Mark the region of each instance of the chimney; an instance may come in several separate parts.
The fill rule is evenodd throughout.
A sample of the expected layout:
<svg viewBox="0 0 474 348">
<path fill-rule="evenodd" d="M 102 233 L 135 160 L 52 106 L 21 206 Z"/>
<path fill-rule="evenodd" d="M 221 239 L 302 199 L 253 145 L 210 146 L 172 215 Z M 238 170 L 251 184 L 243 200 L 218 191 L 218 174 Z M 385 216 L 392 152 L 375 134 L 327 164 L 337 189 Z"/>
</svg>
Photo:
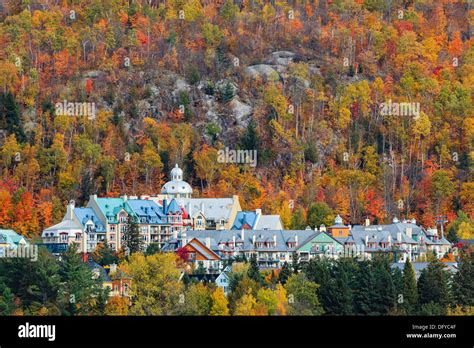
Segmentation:
<svg viewBox="0 0 474 348">
<path fill-rule="evenodd" d="M 182 242 L 182 246 L 184 246 L 188 243 L 187 238 L 186 230 L 185 232 L 184 230 L 181 234 Z"/>
<path fill-rule="evenodd" d="M 321 224 L 319 230 L 321 232 L 326 232 L 326 226 L 323 224 Z"/>
<path fill-rule="evenodd" d="M 71 200 L 68 205 L 67 208 L 67 213 L 66 215 L 68 220 L 73 220 L 73 213 L 75 205 L 74 201 L 72 200 Z"/>
<path fill-rule="evenodd" d="M 295 245 L 298 246 L 298 235 L 295 235 Z"/>
<path fill-rule="evenodd" d="M 261 215 L 262 214 L 262 210 L 260 209 L 256 209 L 255 211 L 257 215 Z"/>
<path fill-rule="evenodd" d="M 369 226 L 370 224 L 370 220 L 371 219 L 367 218 L 365 220 L 365 226 Z"/>
<path fill-rule="evenodd" d="M 90 195 L 90 200 L 95 201 L 97 201 L 97 194 L 93 194 L 95 195 Z"/>
<path fill-rule="evenodd" d="M 128 198 L 129 197 L 125 194 L 124 196 L 123 194 L 123 198 L 124 202 L 127 202 Z"/>
<path fill-rule="evenodd" d="M 206 247 L 209 248 L 211 247 L 211 239 L 210 237 L 206 237 L 205 240 Z"/>
<path fill-rule="evenodd" d="M 273 234 L 273 243 L 276 248 L 277 241 L 276 236 L 276 235 L 277 234 Z"/>
<path fill-rule="evenodd" d="M 410 238 L 412 238 L 412 228 L 410 227 L 405 229 L 407 230 L 405 231 L 407 236 Z"/>
<path fill-rule="evenodd" d="M 85 254 L 87 254 L 87 233 L 85 228 L 82 232 L 82 252 Z"/>
<path fill-rule="evenodd" d="M 243 228 L 241 231 L 241 238 L 244 243 L 245 243 L 245 239 L 244 230 Z"/>
<path fill-rule="evenodd" d="M 365 244 L 367 247 L 368 243 L 368 235 L 365 235 Z"/>
<path fill-rule="evenodd" d="M 388 238 L 388 243 L 391 244 L 391 236 L 389 233 Z"/>
<path fill-rule="evenodd" d="M 397 242 L 401 242 L 402 240 L 401 232 L 397 232 Z"/>
<path fill-rule="evenodd" d="M 192 212 L 192 205 L 190 200 L 188 203 L 188 208 L 187 210 L 189 217 L 193 217 Z"/>
<path fill-rule="evenodd" d="M 235 247 L 236 239 L 235 235 L 234 234 L 232 238 L 233 242 L 233 246 Z"/>
<path fill-rule="evenodd" d="M 316 226 L 315 225 L 314 231 L 318 232 L 316 231 L 318 231 L 318 227 Z M 308 225 L 308 227 L 309 227 L 309 226 Z"/>
<path fill-rule="evenodd" d="M 253 234 L 252 241 L 253 245 L 255 245 L 256 238 L 255 234 Z"/>
</svg>

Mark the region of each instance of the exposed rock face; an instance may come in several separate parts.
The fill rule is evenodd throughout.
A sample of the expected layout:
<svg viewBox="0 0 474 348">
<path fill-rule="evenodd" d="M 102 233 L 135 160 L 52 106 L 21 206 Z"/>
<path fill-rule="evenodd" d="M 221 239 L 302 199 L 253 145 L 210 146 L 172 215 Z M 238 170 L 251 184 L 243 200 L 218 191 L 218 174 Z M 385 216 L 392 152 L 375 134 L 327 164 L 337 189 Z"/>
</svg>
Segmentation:
<svg viewBox="0 0 474 348">
<path fill-rule="evenodd" d="M 249 116 L 253 113 L 252 107 L 242 102 L 236 97 L 231 102 L 230 100 L 229 105 L 232 111 L 233 116 L 235 116 L 236 123 L 240 126 L 247 126 Z"/>
<path fill-rule="evenodd" d="M 269 81 L 275 81 L 279 80 L 280 76 L 278 72 L 271 66 L 266 64 L 259 64 L 257 65 L 250 66 L 246 68 L 245 67 L 244 73 L 248 76 L 252 78 L 256 78 L 258 77 L 264 80 Z"/>
<path fill-rule="evenodd" d="M 177 78 L 174 84 L 173 96 L 175 96 L 179 94 L 179 92 L 184 91 L 189 92 L 191 88 L 189 84 L 183 79 L 181 78 Z"/>
<path fill-rule="evenodd" d="M 267 61 L 269 64 L 278 65 L 288 66 L 293 61 L 295 57 L 295 53 L 288 51 L 278 51 L 272 53 Z"/>
</svg>

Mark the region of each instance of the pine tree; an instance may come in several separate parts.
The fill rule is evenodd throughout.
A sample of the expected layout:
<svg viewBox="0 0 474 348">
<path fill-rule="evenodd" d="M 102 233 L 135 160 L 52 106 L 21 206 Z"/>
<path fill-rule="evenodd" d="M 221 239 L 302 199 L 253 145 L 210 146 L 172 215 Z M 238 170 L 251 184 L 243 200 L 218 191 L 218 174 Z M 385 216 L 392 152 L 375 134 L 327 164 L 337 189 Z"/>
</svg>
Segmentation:
<svg viewBox="0 0 474 348">
<path fill-rule="evenodd" d="M 77 253 L 77 246 L 74 244 L 69 247 L 66 253 L 61 255 L 61 267 L 59 272 L 61 279 L 61 285 L 59 291 L 59 303 L 62 308 L 64 315 L 80 315 L 91 314 L 94 310 L 96 299 L 100 296 L 100 292 L 103 291 L 100 281 L 100 278 L 96 278 L 90 268 L 83 262 L 79 253 Z"/>
<path fill-rule="evenodd" d="M 297 274 L 300 270 L 299 256 L 297 252 L 295 251 L 292 256 L 292 269 L 293 273 Z"/>
<path fill-rule="evenodd" d="M 474 253 L 469 250 L 465 250 L 467 251 L 461 253 L 461 259 L 458 265 L 458 270 L 453 278 L 453 292 L 454 302 L 456 305 L 467 306 L 474 306 Z"/>
<path fill-rule="evenodd" d="M 142 241 L 140 236 L 139 227 L 134 216 L 130 214 L 127 219 L 126 230 L 125 228 L 123 246 L 125 249 L 127 254 L 130 255 L 134 253 L 142 251 Z"/>
<path fill-rule="evenodd" d="M 418 289 L 419 305 L 436 305 L 437 309 L 439 308 L 444 314 L 445 310 L 450 301 L 449 275 L 445 269 L 444 271 L 444 265 L 438 260 L 433 260 L 428 266 L 428 267 L 421 272 L 418 282 Z M 439 314 L 438 311 L 432 314 Z"/>
<path fill-rule="evenodd" d="M 358 285 L 354 300 L 356 312 L 358 314 L 368 315 L 372 315 L 377 314 L 374 309 L 374 305 L 375 285 L 375 279 L 373 270 L 369 261 L 363 261 L 359 263 L 358 281 Z"/>
<path fill-rule="evenodd" d="M 240 145 L 243 149 L 248 150 L 257 150 L 258 152 L 258 137 L 256 125 L 254 120 L 252 119 L 251 119 L 247 126 L 246 130 L 244 134 L 240 140 Z"/>
<path fill-rule="evenodd" d="M 0 316 L 7 316 L 12 315 L 16 307 L 13 294 L 9 288 L 5 287 L 0 298 Z"/>
<path fill-rule="evenodd" d="M 392 309 L 395 305 L 395 289 L 391 275 L 389 257 L 383 257 L 376 258 L 373 262 L 373 268 L 375 276 L 374 312 L 378 315 L 387 315 Z"/>
<path fill-rule="evenodd" d="M 224 103 L 230 102 L 234 97 L 234 88 L 230 82 L 228 80 L 224 85 L 224 86 L 221 93 L 221 98 Z"/>
<path fill-rule="evenodd" d="M 291 275 L 291 273 L 287 262 L 285 261 L 281 269 L 278 277 L 278 281 L 285 286 L 286 282 Z"/>
<path fill-rule="evenodd" d="M 250 264 L 247 275 L 249 278 L 260 284 L 263 282 L 263 278 L 260 272 L 256 254 L 252 254 L 250 260 Z"/>
<path fill-rule="evenodd" d="M 402 281 L 403 301 L 402 307 L 406 310 L 407 314 L 412 314 L 416 306 L 418 298 L 417 288 L 416 275 L 413 266 L 409 260 L 407 260 L 404 266 Z"/>
<path fill-rule="evenodd" d="M 20 143 L 25 141 L 26 139 L 21 120 L 19 108 L 12 93 L 9 92 L 5 94 L 0 94 L 0 129 L 2 128 L 6 129 L 8 134 L 15 134 L 16 138 Z"/>
</svg>

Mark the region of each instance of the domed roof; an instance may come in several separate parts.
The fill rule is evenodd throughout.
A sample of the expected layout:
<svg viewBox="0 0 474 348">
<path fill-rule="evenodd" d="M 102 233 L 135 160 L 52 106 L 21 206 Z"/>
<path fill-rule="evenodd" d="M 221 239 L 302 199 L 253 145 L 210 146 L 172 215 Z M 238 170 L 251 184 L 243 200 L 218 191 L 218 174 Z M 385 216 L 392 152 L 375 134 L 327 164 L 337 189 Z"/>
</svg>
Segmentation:
<svg viewBox="0 0 474 348">
<path fill-rule="evenodd" d="M 172 180 L 176 180 L 181 181 L 183 177 L 183 173 L 182 169 L 179 168 L 178 164 L 175 164 L 175 166 L 171 171 L 171 178 Z"/>
<path fill-rule="evenodd" d="M 191 186 L 186 182 L 182 180 L 183 176 L 183 172 L 176 163 L 176 165 L 171 171 L 171 181 L 169 181 L 162 187 L 161 192 L 163 194 L 169 194 L 174 195 L 172 194 L 188 195 L 192 194 L 193 191 Z"/>
</svg>

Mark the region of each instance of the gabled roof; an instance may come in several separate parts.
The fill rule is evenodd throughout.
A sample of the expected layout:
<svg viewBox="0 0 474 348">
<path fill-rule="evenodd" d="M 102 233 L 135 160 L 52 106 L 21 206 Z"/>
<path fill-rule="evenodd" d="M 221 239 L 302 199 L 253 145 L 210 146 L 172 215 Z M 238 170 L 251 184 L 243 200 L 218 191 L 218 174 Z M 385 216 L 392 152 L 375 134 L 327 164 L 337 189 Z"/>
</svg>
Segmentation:
<svg viewBox="0 0 474 348">
<path fill-rule="evenodd" d="M 23 236 L 10 229 L 0 229 L 0 242 L 4 242 L 12 246 L 18 246 L 19 242 L 23 240 L 27 242 L 26 238 Z"/>
<path fill-rule="evenodd" d="M 182 212 L 181 208 L 177 202 L 176 199 L 173 198 L 170 202 L 170 203 L 166 205 L 165 213 L 166 215 L 171 214 L 177 214 Z"/>
<path fill-rule="evenodd" d="M 281 219 L 279 215 L 261 215 L 257 221 L 257 222 L 254 228 L 256 230 L 276 230 L 283 229 L 283 225 Z"/>
<path fill-rule="evenodd" d="M 194 249 L 198 252 L 205 258 L 208 260 L 221 260 L 220 256 L 213 251 L 205 245 L 205 242 L 204 242 L 198 238 L 194 238 L 185 245 L 188 246 Z"/>
<path fill-rule="evenodd" d="M 96 202 L 103 215 L 112 223 L 117 223 L 117 214 L 123 209 L 129 214 L 133 214 L 130 208 L 123 198 L 96 198 Z"/>
<path fill-rule="evenodd" d="M 147 223 L 154 223 L 158 224 L 165 223 L 164 219 L 165 215 L 163 212 L 163 208 L 156 203 L 152 200 L 140 199 L 127 199 L 127 204 L 132 212 L 139 218 L 145 218 Z"/>
<path fill-rule="evenodd" d="M 254 227 L 254 225 L 257 218 L 257 216 L 256 212 L 250 211 L 241 211 L 237 213 L 234 223 L 232 227 L 232 230 L 238 230 L 242 229 L 245 225 L 248 225 L 252 230 Z"/>
<path fill-rule="evenodd" d="M 98 232 L 106 232 L 105 227 L 100 220 L 92 208 L 87 207 L 83 208 L 74 208 L 74 214 L 78 220 L 81 224 L 84 229 L 85 225 L 88 221 L 92 221 L 94 223 L 95 231 Z"/>
<path fill-rule="evenodd" d="M 200 213 L 208 220 L 218 221 L 223 220 L 228 221 L 230 218 L 231 212 L 234 202 L 233 198 L 178 198 L 178 203 L 189 213 L 191 217 L 196 217 Z"/>
<path fill-rule="evenodd" d="M 53 233 L 55 237 L 56 236 L 61 232 L 66 232 L 70 234 L 83 231 L 83 228 L 81 224 L 73 220 L 72 220 L 66 219 L 68 220 L 64 220 L 57 224 L 47 228 L 43 232 L 42 236 L 45 237 L 44 233 Z"/>
</svg>

